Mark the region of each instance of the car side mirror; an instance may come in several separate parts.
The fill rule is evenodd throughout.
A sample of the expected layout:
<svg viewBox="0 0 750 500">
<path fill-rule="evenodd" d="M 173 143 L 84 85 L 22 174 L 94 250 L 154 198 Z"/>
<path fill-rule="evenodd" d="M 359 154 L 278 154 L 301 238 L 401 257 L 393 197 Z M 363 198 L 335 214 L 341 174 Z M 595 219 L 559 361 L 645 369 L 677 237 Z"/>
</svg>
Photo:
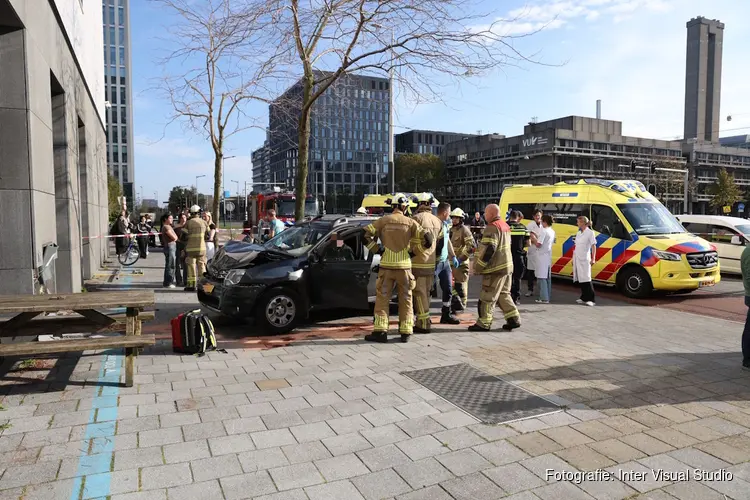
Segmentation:
<svg viewBox="0 0 750 500">
<path fill-rule="evenodd" d="M 741 239 L 738 235 L 733 235 L 731 238 L 731 244 L 741 246 L 743 243 Z"/>
</svg>

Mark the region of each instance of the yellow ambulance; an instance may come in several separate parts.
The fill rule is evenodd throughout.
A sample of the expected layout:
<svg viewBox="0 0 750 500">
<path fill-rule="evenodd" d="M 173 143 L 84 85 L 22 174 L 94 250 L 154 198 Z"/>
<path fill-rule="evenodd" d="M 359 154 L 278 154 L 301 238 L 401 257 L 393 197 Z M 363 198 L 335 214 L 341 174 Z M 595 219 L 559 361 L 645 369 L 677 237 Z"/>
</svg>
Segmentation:
<svg viewBox="0 0 750 500">
<path fill-rule="evenodd" d="M 554 217 L 555 242 L 553 249 L 551 273 L 558 276 L 572 276 L 574 241 L 577 231 L 576 220 L 579 215 L 588 216 L 597 238 L 597 254 L 591 277 L 597 282 L 615 284 L 622 293 L 630 297 L 641 298 L 649 296 L 653 290 L 683 292 L 714 285 L 720 281 L 719 259 L 715 248 L 705 240 L 688 233 L 679 222 L 639 181 L 627 180 L 576 179 L 549 185 L 513 185 L 505 188 L 500 199 L 501 214 L 516 209 L 524 214 L 524 223 L 529 224 L 536 209 Z"/>
<path fill-rule="evenodd" d="M 387 194 L 383 195 L 377 194 L 368 194 L 364 196 L 361 206 L 363 208 L 371 215 L 382 215 L 390 213 L 393 211 L 391 206 L 385 201 L 392 197 L 392 194 Z M 417 205 L 412 199 L 412 193 L 403 193 L 410 199 L 409 207 L 410 211 L 414 213 Z M 436 213 L 438 203 L 437 200 L 433 204 L 433 213 Z"/>
</svg>

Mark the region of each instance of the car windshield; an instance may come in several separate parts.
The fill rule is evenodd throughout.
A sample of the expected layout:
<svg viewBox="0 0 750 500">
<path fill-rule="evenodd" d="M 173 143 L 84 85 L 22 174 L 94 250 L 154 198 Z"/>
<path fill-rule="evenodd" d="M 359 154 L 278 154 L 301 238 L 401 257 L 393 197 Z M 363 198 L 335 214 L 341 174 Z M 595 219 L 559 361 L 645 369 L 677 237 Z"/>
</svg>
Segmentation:
<svg viewBox="0 0 750 500">
<path fill-rule="evenodd" d="M 278 211 L 277 215 L 285 217 L 294 217 L 295 213 L 295 200 L 283 200 L 277 202 Z M 307 200 L 305 203 L 305 216 L 318 216 L 318 204 L 317 200 Z"/>
<path fill-rule="evenodd" d="M 635 232 L 640 235 L 649 235 L 666 234 L 685 233 L 686 231 L 680 223 L 664 206 L 659 203 L 631 203 L 617 205 Z"/>
<path fill-rule="evenodd" d="M 736 224 L 735 229 L 740 232 L 746 236 L 750 237 L 750 225 L 746 224 L 742 224 L 744 225 L 737 225 Z"/>
<path fill-rule="evenodd" d="M 328 232 L 327 229 L 311 224 L 303 224 L 286 229 L 268 241 L 263 245 L 266 249 L 274 251 L 283 251 L 292 255 L 297 256 L 304 254 Z"/>
</svg>

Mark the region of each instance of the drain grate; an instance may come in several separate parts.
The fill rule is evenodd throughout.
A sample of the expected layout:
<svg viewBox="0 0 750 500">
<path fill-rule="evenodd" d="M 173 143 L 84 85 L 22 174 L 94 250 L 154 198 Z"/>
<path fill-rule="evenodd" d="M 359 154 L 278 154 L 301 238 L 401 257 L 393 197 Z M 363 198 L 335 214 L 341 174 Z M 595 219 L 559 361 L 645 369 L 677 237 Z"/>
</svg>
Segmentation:
<svg viewBox="0 0 750 500">
<path fill-rule="evenodd" d="M 454 404 L 481 421 L 490 424 L 497 424 L 559 411 L 559 407 L 553 403 L 519 387 L 477 369 L 466 363 L 401 373 Z"/>
</svg>

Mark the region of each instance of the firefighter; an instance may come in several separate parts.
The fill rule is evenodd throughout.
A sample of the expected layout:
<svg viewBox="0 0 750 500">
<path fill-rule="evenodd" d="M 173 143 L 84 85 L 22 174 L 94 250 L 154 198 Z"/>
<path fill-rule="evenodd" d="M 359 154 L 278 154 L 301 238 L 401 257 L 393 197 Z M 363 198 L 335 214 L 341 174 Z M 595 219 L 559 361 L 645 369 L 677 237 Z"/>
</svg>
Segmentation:
<svg viewBox="0 0 750 500">
<path fill-rule="evenodd" d="M 206 255 L 205 234 L 208 230 L 207 224 L 200 216 L 201 208 L 197 205 L 193 205 L 190 209 L 190 217 L 183 228 L 183 238 L 186 238 L 186 250 L 187 282 L 184 291 L 196 292 L 197 276 L 203 276 L 206 270 Z"/>
<path fill-rule="evenodd" d="M 459 208 L 455 208 L 450 214 L 453 224 L 450 230 L 450 237 L 454 252 L 459 262 L 459 266 L 453 269 L 453 278 L 454 284 L 451 310 L 453 313 L 465 310 L 468 293 L 469 263 L 469 257 L 474 248 L 475 242 L 470 230 L 464 223 L 466 215 L 463 210 Z"/>
<path fill-rule="evenodd" d="M 520 304 L 521 288 L 521 280 L 525 271 L 524 260 L 526 253 L 525 248 L 529 246 L 530 236 L 530 232 L 528 228 L 520 222 L 524 215 L 519 211 L 511 210 L 509 216 L 508 221 L 511 231 L 511 251 L 513 259 L 513 267 L 511 293 L 511 297 L 514 301 L 516 305 Z"/>
<path fill-rule="evenodd" d="M 490 331 L 492 323 L 495 304 L 499 306 L 503 312 L 506 323 L 502 326 L 503 330 L 509 331 L 521 326 L 519 313 L 511 296 L 511 289 L 513 270 L 513 258 L 511 252 L 511 227 L 499 217 L 499 205 L 491 204 L 485 208 L 485 218 L 487 225 L 483 232 L 476 258 L 474 264 L 474 273 L 482 276 L 482 286 L 478 306 L 479 314 L 476 323 L 469 327 L 469 331 Z"/>
<path fill-rule="evenodd" d="M 393 207 L 393 212 L 366 226 L 364 239 L 369 250 L 381 254 L 378 276 L 376 284 L 376 299 L 374 313 L 374 332 L 366 336 L 364 340 L 384 343 L 388 341 L 387 336 L 389 324 L 389 306 L 394 285 L 398 286 L 399 312 L 399 330 L 401 342 L 408 342 L 413 330 L 413 320 L 412 293 L 416 284 L 412 271 L 410 254 L 421 255 L 432 246 L 433 242 L 430 234 L 424 232 L 417 222 L 405 216 L 404 212 L 408 205 L 408 200 L 405 195 L 398 193 L 385 201 Z"/>
<path fill-rule="evenodd" d="M 416 279 L 416 286 L 413 293 L 416 312 L 416 324 L 414 328 L 415 333 L 428 334 L 431 330 L 430 312 L 431 291 L 435 276 L 436 256 L 441 253 L 444 242 L 442 221 L 432 213 L 432 206 L 435 201 L 434 197 L 428 193 L 421 193 L 414 196 L 413 200 L 417 205 L 416 214 L 412 217 L 421 227 L 426 234 L 430 234 L 434 244 L 422 254 L 412 257 L 412 272 Z"/>
</svg>

